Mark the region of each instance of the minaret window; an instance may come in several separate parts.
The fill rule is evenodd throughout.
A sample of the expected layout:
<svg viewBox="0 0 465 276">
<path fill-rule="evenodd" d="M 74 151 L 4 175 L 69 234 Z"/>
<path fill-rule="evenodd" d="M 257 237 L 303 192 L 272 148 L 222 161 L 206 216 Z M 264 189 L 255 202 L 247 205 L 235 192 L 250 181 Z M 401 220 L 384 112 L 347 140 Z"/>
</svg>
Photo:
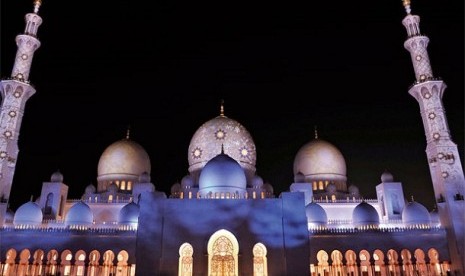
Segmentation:
<svg viewBox="0 0 465 276">
<path fill-rule="evenodd" d="M 120 187 L 121 190 L 125 190 L 126 188 L 126 182 L 124 181 L 122 181 Z"/>
</svg>

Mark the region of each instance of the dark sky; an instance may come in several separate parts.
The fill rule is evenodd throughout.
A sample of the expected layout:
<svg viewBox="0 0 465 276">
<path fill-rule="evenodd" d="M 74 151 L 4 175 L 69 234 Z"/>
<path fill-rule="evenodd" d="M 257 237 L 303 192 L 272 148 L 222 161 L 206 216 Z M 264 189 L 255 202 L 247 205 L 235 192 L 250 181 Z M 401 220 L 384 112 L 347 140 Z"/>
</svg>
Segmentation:
<svg viewBox="0 0 465 276">
<path fill-rule="evenodd" d="M 96 183 L 98 159 L 108 145 L 124 137 L 127 127 L 131 127 L 131 137 L 148 151 L 152 164 L 152 180 L 158 190 L 167 191 L 188 172 L 187 151 L 191 137 L 200 125 L 218 115 L 220 102 L 224 98 L 226 116 L 239 121 L 251 133 L 257 148 L 257 174 L 274 186 L 276 196 L 293 182 L 292 169 L 293 159 L 300 147 L 312 139 L 315 124 L 321 138 L 333 143 L 345 157 L 349 184 L 357 185 L 365 198 L 373 198 L 382 172 L 387 169 L 402 183 L 407 199 L 412 195 L 429 209 L 433 207 L 433 191 L 425 154 L 426 142 L 418 104 L 407 92 L 415 77 L 409 54 L 403 46 L 407 34 L 401 22 L 405 15 L 401 1 L 206 1 L 57 1 L 45 0 L 39 12 L 44 21 L 37 34 L 43 45 L 35 53 L 30 79 L 38 92 L 27 102 L 19 139 L 20 149 L 10 204 L 15 209 L 30 198 L 39 196 L 42 182 L 49 181 L 51 173 L 60 170 L 73 198 L 79 198 L 87 185 Z M 464 139 L 464 2 L 455 0 L 412 0 L 413 13 L 421 17 L 421 31 L 431 39 L 428 49 L 434 74 L 448 84 L 443 100 L 453 140 L 458 144 L 463 165 Z M 1 78 L 10 76 L 16 49 L 15 36 L 24 30 L 24 15 L 32 10 L 32 0 L 1 1 Z"/>
</svg>

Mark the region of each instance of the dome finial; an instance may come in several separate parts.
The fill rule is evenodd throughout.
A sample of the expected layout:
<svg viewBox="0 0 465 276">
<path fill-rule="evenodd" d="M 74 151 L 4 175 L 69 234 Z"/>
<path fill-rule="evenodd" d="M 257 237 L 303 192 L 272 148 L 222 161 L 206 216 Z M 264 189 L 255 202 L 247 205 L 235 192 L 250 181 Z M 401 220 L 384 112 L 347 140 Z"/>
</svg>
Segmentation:
<svg viewBox="0 0 465 276">
<path fill-rule="evenodd" d="M 220 110 L 220 116 L 224 116 L 224 99 L 221 99 Z"/>
<path fill-rule="evenodd" d="M 317 127 L 315 124 L 314 129 L 315 140 L 316 139 L 318 139 L 318 134 Z"/>
<path fill-rule="evenodd" d="M 126 133 L 126 139 L 128 139 L 129 141 L 130 137 L 130 126 L 128 125 Z"/>
<path fill-rule="evenodd" d="M 403 4 L 403 6 L 404 6 L 407 13 L 408 14 L 412 13 L 411 12 L 410 0 L 402 0 Z"/>
<path fill-rule="evenodd" d="M 42 1 L 40 0 L 34 0 L 34 13 L 35 13 L 37 14 L 42 3 Z"/>
<path fill-rule="evenodd" d="M 33 201 L 33 195 L 31 195 L 30 200 L 32 203 Z"/>
<path fill-rule="evenodd" d="M 224 154 L 224 144 L 222 144 L 221 147 L 221 154 Z"/>
<path fill-rule="evenodd" d="M 411 202 L 414 202 L 415 201 L 413 195 L 411 197 Z"/>
</svg>

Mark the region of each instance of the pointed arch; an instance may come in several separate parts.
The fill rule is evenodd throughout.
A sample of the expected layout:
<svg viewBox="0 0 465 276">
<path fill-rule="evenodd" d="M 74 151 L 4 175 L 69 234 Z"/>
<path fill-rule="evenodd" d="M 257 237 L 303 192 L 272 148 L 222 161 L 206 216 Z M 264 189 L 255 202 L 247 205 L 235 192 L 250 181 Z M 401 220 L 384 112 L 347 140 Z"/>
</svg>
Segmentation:
<svg viewBox="0 0 465 276">
<path fill-rule="evenodd" d="M 192 276 L 193 272 L 193 249 L 192 245 L 186 242 L 181 245 L 179 250 L 179 254 L 178 275 L 180 276 Z"/>
<path fill-rule="evenodd" d="M 28 272 L 29 260 L 31 256 L 31 254 L 29 250 L 28 249 L 24 249 L 20 252 L 19 259 L 19 264 L 17 270 L 17 275 L 19 276 L 28 275 Z"/>
<path fill-rule="evenodd" d="M 360 265 L 360 269 L 361 275 L 372 275 L 371 263 L 370 258 L 371 258 L 370 253 L 366 250 L 361 250 L 359 253 Z"/>
<path fill-rule="evenodd" d="M 78 250 L 75 255 L 74 270 L 75 270 L 74 275 L 79 276 L 83 276 L 85 271 L 85 265 L 86 255 L 85 251 L 82 250 Z"/>
<path fill-rule="evenodd" d="M 60 262 L 61 264 L 61 275 L 71 275 L 71 262 L 73 258 L 72 252 L 69 250 L 64 250 L 61 254 Z"/>
<path fill-rule="evenodd" d="M 89 253 L 89 255 L 87 273 L 88 276 L 97 276 L 99 271 L 100 252 L 96 250 L 94 250 Z"/>
<path fill-rule="evenodd" d="M 127 251 L 126 250 L 122 250 L 118 253 L 117 258 L 117 263 L 116 272 L 116 276 L 128 276 L 129 274 L 129 268 L 128 263 L 129 255 Z"/>
<path fill-rule="evenodd" d="M 115 257 L 114 251 L 108 250 L 104 252 L 103 257 L 103 273 L 100 275 L 107 276 L 108 276 L 113 273 L 113 264 Z"/>
<path fill-rule="evenodd" d="M 415 266 L 415 270 L 418 275 L 427 275 L 428 272 L 427 269 L 425 258 L 425 254 L 423 250 L 418 248 L 414 252 L 415 261 L 416 265 Z"/>
<path fill-rule="evenodd" d="M 214 233 L 210 238 L 208 242 L 208 275 L 212 276 L 227 275 L 238 275 L 238 259 L 239 245 L 237 240 L 235 236 L 230 232 L 224 229 L 221 229 Z"/>
<path fill-rule="evenodd" d="M 358 275 L 357 258 L 355 251 L 351 250 L 347 250 L 345 253 L 346 267 L 348 275 Z"/>
<path fill-rule="evenodd" d="M 390 274 L 399 275 L 400 275 L 400 270 L 398 260 L 398 254 L 395 250 L 391 249 L 389 249 L 387 253 L 388 263 L 388 269 Z"/>
<path fill-rule="evenodd" d="M 16 260 L 17 253 L 15 249 L 9 249 L 6 253 L 6 258 L 5 263 L 3 267 L 3 274 L 1 275 L 11 275 L 14 273 L 14 269 Z"/>
<path fill-rule="evenodd" d="M 268 275 L 267 266 L 267 250 L 264 244 L 260 243 L 256 243 L 253 248 L 253 256 L 254 276 L 266 276 Z"/>
<path fill-rule="evenodd" d="M 51 249 L 47 254 L 47 259 L 46 268 L 46 272 L 45 270 L 46 275 L 55 275 L 57 272 L 57 265 L 58 255 L 58 251 L 54 249 Z"/>
<path fill-rule="evenodd" d="M 338 250 L 333 250 L 331 254 L 331 263 L 332 271 L 333 271 L 335 275 L 342 275 L 343 273 L 343 265 L 342 261 L 343 257 L 342 253 Z"/>
<path fill-rule="evenodd" d="M 39 249 L 38 249 L 34 252 L 33 257 L 33 259 L 31 269 L 31 274 L 34 275 L 42 275 L 44 267 L 43 265 L 44 257 L 45 254 L 43 250 Z"/>
<path fill-rule="evenodd" d="M 410 251 L 407 249 L 402 249 L 401 252 L 402 265 L 403 273 L 406 275 L 413 275 L 413 265 L 411 259 L 412 255 Z"/>
<path fill-rule="evenodd" d="M 317 271 L 317 275 L 325 275 L 329 273 L 329 265 L 328 261 L 329 257 L 327 252 L 324 250 L 319 250 L 317 254 L 318 266 Z"/>
<path fill-rule="evenodd" d="M 374 266 L 374 271 L 376 275 L 385 275 L 385 269 L 384 254 L 380 249 L 376 249 L 373 254 Z"/>
</svg>

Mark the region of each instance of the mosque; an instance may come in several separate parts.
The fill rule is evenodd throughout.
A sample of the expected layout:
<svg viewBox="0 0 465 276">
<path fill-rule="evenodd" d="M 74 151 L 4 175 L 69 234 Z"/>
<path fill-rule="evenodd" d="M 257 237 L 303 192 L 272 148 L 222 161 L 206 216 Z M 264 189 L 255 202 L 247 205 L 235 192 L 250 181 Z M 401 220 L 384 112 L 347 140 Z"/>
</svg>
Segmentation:
<svg viewBox="0 0 465 276">
<path fill-rule="evenodd" d="M 143 146 L 131 139 L 130 133 L 111 144 L 102 152 L 98 164 L 97 186 L 87 185 L 80 198 L 69 198 L 63 175 L 58 171 L 52 174 L 49 181 L 43 182 L 40 197 L 23 204 L 15 211 L 7 209 L 18 151 L 18 136 L 26 102 L 36 91 L 28 80 L 34 52 L 41 45 L 36 33 L 43 20 L 39 15 L 40 0 L 35 0 L 33 12 L 25 14 L 26 30 L 15 38 L 18 46 L 11 77 L 1 81 L 0 144 L 0 275 L 252 275 L 256 276 L 275 275 L 465 275 L 464 255 L 465 180 L 456 144 L 451 139 L 441 98 L 446 87 L 443 81 L 433 77 L 427 51 L 428 37 L 420 35 L 419 16 L 411 14 L 410 1 L 403 0 L 406 15 L 403 21 L 408 37 L 404 45 L 411 55 L 416 81 L 408 91 L 419 103 L 427 141 L 427 153 L 437 208 L 429 211 L 421 203 L 405 198 L 402 185 L 388 170 L 382 174 L 376 188 L 376 199 L 364 199 L 356 186 L 347 184 L 346 163 L 343 155 L 335 145 L 318 137 L 318 133 L 297 151 L 293 165 L 294 180 L 287 191 L 275 196 L 272 186 L 256 174 L 256 149 L 253 138 L 241 123 L 227 116 L 222 103 L 218 115 L 202 124 L 193 134 L 188 149 L 188 174 L 172 186 L 170 195 L 157 190 L 151 180 L 151 160 Z"/>
</svg>

